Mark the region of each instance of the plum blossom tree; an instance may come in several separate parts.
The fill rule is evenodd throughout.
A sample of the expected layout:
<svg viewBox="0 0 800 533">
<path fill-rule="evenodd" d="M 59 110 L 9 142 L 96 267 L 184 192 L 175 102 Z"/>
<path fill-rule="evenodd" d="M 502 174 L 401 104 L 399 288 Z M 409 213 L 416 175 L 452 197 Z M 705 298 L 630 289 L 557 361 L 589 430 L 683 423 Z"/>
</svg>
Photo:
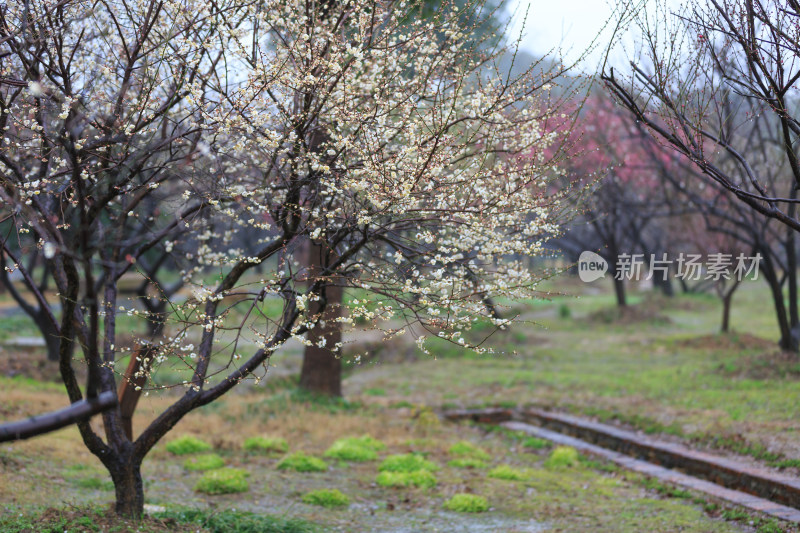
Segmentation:
<svg viewBox="0 0 800 533">
<path fill-rule="evenodd" d="M 544 125 L 557 110 L 543 101 L 549 79 L 539 71 L 509 78 L 490 68 L 501 49 L 483 49 L 457 24 L 461 12 L 446 4 L 432 20 L 407 22 L 415 6 L 403 1 L 317 3 L 304 0 L 275 1 L 113 0 L 107 2 L 32 0 L 1 7 L 0 214 L 6 269 L 17 271 L 58 334 L 61 375 L 71 402 L 118 391 L 121 382 L 156 395 L 171 387 L 171 404 L 135 432 L 127 431 L 120 408 L 102 414 L 102 434 L 87 420 L 76 424 L 86 445 L 106 466 L 115 485 L 117 513 L 138 516 L 143 508 L 142 460 L 186 414 L 221 397 L 242 381 L 263 379 L 272 354 L 291 338 L 312 342 L 304 336 L 321 318 L 333 287 L 356 287 L 369 296 L 350 301 L 344 325 L 362 318 L 380 328 L 384 319 L 402 320 L 404 327 L 386 327 L 387 336 L 409 329 L 424 349 L 426 337 L 435 336 L 469 346 L 463 334 L 477 318 L 487 314 L 484 298 L 533 296 L 538 277 L 514 257 L 540 254 L 543 241 L 559 231 L 560 195 L 546 192 L 558 161 L 545 150 L 558 137 Z M 144 277 L 165 253 L 192 294 L 158 290 L 168 312 L 162 313 L 162 339 L 147 346 L 148 363 L 127 376 L 117 365 L 126 357 L 139 357 L 145 339 L 125 340 L 120 320 L 151 315 L 149 310 L 120 294 L 120 279 L 131 271 Z M 58 307 L 41 292 L 22 258 L 41 252 L 58 292 Z M 77 364 L 87 365 L 88 386 L 82 391 L 76 379 Z M 318 252 L 312 270 L 303 266 L 309 241 Z"/>
<path fill-rule="evenodd" d="M 760 267 L 770 287 L 781 331 L 780 346 L 787 351 L 798 351 L 800 332 L 796 270 L 796 233 L 800 228 L 797 211 L 800 176 L 796 147 L 800 131 L 797 115 L 800 39 L 797 21 L 800 16 L 800 5 L 796 2 L 714 0 L 710 2 L 685 1 L 677 11 L 662 2 L 653 2 L 660 8 L 639 14 L 641 54 L 633 59 L 628 75 L 607 67 L 601 77 L 613 97 L 662 144 L 671 148 L 697 171 L 686 175 L 696 183 L 728 196 L 728 201 L 710 201 L 708 193 L 697 194 L 698 187 L 678 178 L 677 185 L 717 220 L 724 220 L 727 233 L 735 227 L 738 240 L 764 257 Z M 789 304 L 785 303 L 784 288 L 788 288 Z"/>
<path fill-rule="evenodd" d="M 616 300 L 619 307 L 627 306 L 625 279 L 616 272 L 618 258 L 625 254 L 643 254 L 645 262 L 667 250 L 670 238 L 670 225 L 664 222 L 668 211 L 664 200 L 664 182 L 660 177 L 661 173 L 673 171 L 673 161 L 627 115 L 617 108 L 612 100 L 601 93 L 595 93 L 583 102 L 576 127 L 569 129 L 569 159 L 565 165 L 568 178 L 584 187 L 585 195 L 575 197 L 575 208 L 580 214 L 571 221 L 557 241 L 560 247 L 575 257 L 583 250 L 594 250 L 608 262 L 610 274 L 613 278 Z"/>
</svg>

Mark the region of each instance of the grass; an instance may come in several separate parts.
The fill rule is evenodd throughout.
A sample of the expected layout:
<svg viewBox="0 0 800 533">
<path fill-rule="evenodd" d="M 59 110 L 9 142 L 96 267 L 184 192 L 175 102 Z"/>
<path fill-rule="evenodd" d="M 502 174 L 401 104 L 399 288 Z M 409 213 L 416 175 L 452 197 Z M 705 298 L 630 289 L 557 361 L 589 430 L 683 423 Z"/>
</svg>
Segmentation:
<svg viewBox="0 0 800 533">
<path fill-rule="evenodd" d="M 220 468 L 205 472 L 202 477 L 198 480 L 194 487 L 194 491 L 211 495 L 228 494 L 244 492 L 249 491 L 249 485 L 247 478 L 250 474 L 246 470 L 229 468 Z"/>
<path fill-rule="evenodd" d="M 459 458 L 448 461 L 447 465 L 456 468 L 479 469 L 486 468 L 487 463 L 479 459 L 474 458 L 470 457 L 462 457 L 464 458 Z"/>
<path fill-rule="evenodd" d="M 325 452 L 324 456 L 330 458 L 345 461 L 362 462 L 371 461 L 377 459 L 379 450 L 385 449 L 385 444 L 369 436 L 364 436 L 360 437 L 348 437 L 339 439 Z"/>
<path fill-rule="evenodd" d="M 288 443 L 286 439 L 277 437 L 256 436 L 245 439 L 243 445 L 243 449 L 250 452 L 267 454 L 276 453 L 286 453 L 288 450 Z"/>
<path fill-rule="evenodd" d="M 488 462 L 492 458 L 486 451 L 468 441 L 460 441 L 449 448 L 448 453 L 456 457 L 463 458 L 470 458 Z"/>
<path fill-rule="evenodd" d="M 319 490 L 311 491 L 303 496 L 302 501 L 307 504 L 321 506 L 327 508 L 347 507 L 350 503 L 350 498 L 337 489 L 317 489 Z"/>
<path fill-rule="evenodd" d="M 185 417 L 176 428 L 177 434 L 205 435 L 230 465 L 248 464 L 247 493 L 209 494 L 192 491 L 203 473 L 188 473 L 165 446 L 157 446 L 143 463 L 147 502 L 160 505 L 199 505 L 196 522 L 167 518 L 173 531 L 212 531 L 213 517 L 236 510 L 229 523 L 214 531 L 232 531 L 249 516 L 265 525 L 242 531 L 269 531 L 271 518 L 257 514 L 267 508 L 282 520 L 301 520 L 304 527 L 320 530 L 376 530 L 513 531 L 540 530 L 543 523 L 553 530 L 626 533 L 687 531 L 694 533 L 795 530 L 794 526 L 728 512 L 676 489 L 583 457 L 567 468 L 542 467 L 552 450 L 548 444 L 500 430 L 488 432 L 469 424 L 440 423 L 435 411 L 424 406 L 525 405 L 554 408 L 634 427 L 655 435 L 666 433 L 702 444 L 733 448 L 794 469 L 800 457 L 779 451 L 797 449 L 796 419 L 800 416 L 798 375 L 770 370 L 781 363 L 767 357 L 770 349 L 750 342 L 751 337 L 775 338 L 766 292 L 748 284 L 735 296 L 733 323 L 737 335 L 717 336 L 718 307 L 714 297 L 680 296 L 670 302 L 636 294 L 632 305 L 651 306 L 670 321 L 616 322 L 612 314 L 592 316 L 612 305 L 609 291 L 536 303 L 520 311 L 533 322 L 494 334 L 489 341 L 500 355 L 463 357 L 449 342 L 444 349 L 453 351 L 434 360 L 417 355 L 418 361 L 356 366 L 344 384 L 345 395 L 360 401 L 324 399 L 297 392 L 292 366 L 300 360 L 301 350 L 289 346 L 273 355 L 275 374 L 259 385 L 245 381 L 237 392 Z M 86 450 L 75 427 L 33 439 L 3 445 L 0 456 L 0 524 L 23 520 L 37 524 L 42 506 L 81 504 L 106 505 L 113 495 L 78 479 L 105 479 L 102 464 Z M 398 457 L 393 470 L 377 471 L 378 462 L 335 462 L 314 476 L 286 468 L 275 471 L 278 460 L 259 448 L 244 449 L 247 439 L 280 435 L 317 462 L 333 441 L 369 433 L 387 446 L 378 456 Z M 0 378 L 4 417 L 17 419 L 67 404 L 61 386 L 23 378 Z M 328 485 L 341 491 L 358 504 L 332 510 L 298 504 L 303 495 Z M 456 493 L 489 496 L 492 513 L 443 513 L 443 502 Z M 143 396 L 133 426 L 142 428 L 176 398 L 170 390 Z M 380 485 L 375 476 L 409 479 L 411 472 L 437 479 L 434 490 Z M 454 442 L 480 443 L 492 462 L 449 453 Z M 489 474 L 497 464 L 525 474 L 513 482 Z M 566 286 L 566 291 L 581 295 L 584 285 Z M 569 307 L 569 316 L 558 315 L 562 303 Z M 419 469 L 421 463 L 437 471 Z"/>
<path fill-rule="evenodd" d="M 444 503 L 443 507 L 448 510 L 456 512 L 477 513 L 488 511 L 489 507 L 488 501 L 484 497 L 472 494 L 468 494 L 460 493 L 461 494 L 456 494 Z"/>
<path fill-rule="evenodd" d="M 210 533 L 314 533 L 318 531 L 318 527 L 312 523 L 305 520 L 230 510 L 214 511 L 199 509 L 177 509 L 154 514 L 154 518 L 168 522 L 172 521 L 179 524 L 189 524 L 201 527 Z"/>
<path fill-rule="evenodd" d="M 112 481 L 108 479 L 104 479 L 96 477 L 84 477 L 82 478 L 78 478 L 72 481 L 75 486 L 86 489 L 104 491 L 112 491 L 115 489 Z"/>
<path fill-rule="evenodd" d="M 579 462 L 580 456 L 576 449 L 569 446 L 558 446 L 550 453 L 549 457 L 545 460 L 544 465 L 551 468 L 560 468 L 576 466 Z"/>
<path fill-rule="evenodd" d="M 171 453 L 177 455 L 183 455 L 199 453 L 212 450 L 212 446 L 206 442 L 194 436 L 186 435 L 173 440 L 166 445 L 166 449 Z"/>
<path fill-rule="evenodd" d="M 379 471 L 384 472 L 415 472 L 421 470 L 426 470 L 430 471 L 439 469 L 436 464 L 426 459 L 422 455 L 416 454 L 398 454 L 386 457 L 379 467 Z"/>
<path fill-rule="evenodd" d="M 411 472 L 398 472 L 384 471 L 379 473 L 375 480 L 376 484 L 382 487 L 415 487 L 428 489 L 437 486 L 437 477 L 428 470 L 418 470 Z"/>
<path fill-rule="evenodd" d="M 499 465 L 487 473 L 487 477 L 509 481 L 522 481 L 530 478 L 531 474 L 526 470 L 513 467 L 509 465 Z"/>
<path fill-rule="evenodd" d="M 184 468 L 191 471 L 202 471 L 218 469 L 225 466 L 224 460 L 217 454 L 210 453 L 212 454 L 203 454 L 188 458 L 184 463 Z"/>
<path fill-rule="evenodd" d="M 535 450 L 540 450 L 549 448 L 553 445 L 551 442 L 544 439 L 539 438 L 535 437 L 526 437 L 522 442 L 523 447 Z"/>
<path fill-rule="evenodd" d="M 277 465 L 278 470 L 290 470 L 303 473 L 314 472 L 322 472 L 327 471 L 328 465 L 325 461 L 316 457 L 310 456 L 302 452 L 296 452 L 283 458 Z"/>
</svg>

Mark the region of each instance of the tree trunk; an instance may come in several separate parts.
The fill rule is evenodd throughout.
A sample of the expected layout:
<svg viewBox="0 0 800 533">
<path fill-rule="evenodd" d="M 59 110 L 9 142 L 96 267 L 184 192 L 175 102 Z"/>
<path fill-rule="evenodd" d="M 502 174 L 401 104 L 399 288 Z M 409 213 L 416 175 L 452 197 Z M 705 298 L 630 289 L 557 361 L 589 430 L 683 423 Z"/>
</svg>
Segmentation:
<svg viewBox="0 0 800 533">
<path fill-rule="evenodd" d="M 730 329 L 730 315 L 733 292 L 732 294 L 732 290 L 730 293 L 725 295 L 722 299 L 723 309 L 721 327 L 721 333 L 728 333 Z"/>
<path fill-rule="evenodd" d="M 617 303 L 618 307 L 624 307 L 627 305 L 624 280 L 615 278 L 614 279 L 614 286 Z"/>
<path fill-rule="evenodd" d="M 144 498 L 143 485 L 141 473 L 141 460 L 129 457 L 119 456 L 113 465 L 107 465 L 115 488 L 115 511 L 117 515 L 136 519 L 142 516 L 143 512 Z"/>
<path fill-rule="evenodd" d="M 47 360 L 54 362 L 58 362 L 60 357 L 60 344 L 61 340 L 58 333 L 42 312 L 32 317 L 42 335 L 45 345 L 47 353 Z M 74 345 L 70 347 L 74 350 Z"/>
<path fill-rule="evenodd" d="M 323 296 L 326 302 L 325 308 L 316 324 L 307 334 L 307 339 L 311 344 L 305 348 L 304 356 L 299 385 L 303 389 L 313 393 L 327 396 L 338 397 L 342 396 L 341 387 L 342 364 L 338 346 L 342 339 L 341 323 L 336 320 L 342 315 L 343 288 L 337 285 L 327 284 L 324 289 Z M 329 251 L 325 246 L 312 242 L 309 246 L 308 265 L 312 280 L 321 271 L 328 257 Z M 311 308 L 312 315 L 319 313 L 320 302 L 313 302 Z"/>
<path fill-rule="evenodd" d="M 664 277 L 660 275 L 653 275 L 653 281 L 654 285 L 661 291 L 664 296 L 669 297 L 674 297 L 674 291 L 671 277 L 668 276 Z"/>
<path fill-rule="evenodd" d="M 782 285 L 778 278 L 772 258 L 766 250 L 760 250 L 762 257 L 761 271 L 770 289 L 773 298 L 773 302 L 780 331 L 780 336 L 779 345 L 782 350 L 789 352 L 798 352 L 798 344 L 793 336 L 790 321 L 785 304 Z"/>
</svg>

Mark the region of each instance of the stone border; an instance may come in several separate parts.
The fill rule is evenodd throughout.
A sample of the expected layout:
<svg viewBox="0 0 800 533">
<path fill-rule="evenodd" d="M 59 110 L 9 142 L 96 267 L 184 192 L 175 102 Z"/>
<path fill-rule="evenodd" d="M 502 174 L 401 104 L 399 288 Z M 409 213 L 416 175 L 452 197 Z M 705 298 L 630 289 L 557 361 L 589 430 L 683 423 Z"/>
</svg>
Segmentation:
<svg viewBox="0 0 800 533">
<path fill-rule="evenodd" d="M 588 442 L 666 467 L 678 469 L 690 475 L 697 476 L 722 486 L 746 492 L 776 502 L 800 509 L 800 479 L 748 465 L 738 461 L 695 450 L 680 444 L 661 441 L 605 424 L 590 421 L 574 416 L 531 408 L 520 412 L 518 419 L 576 437 Z"/>
<path fill-rule="evenodd" d="M 450 421 L 468 420 L 478 423 L 491 424 L 522 432 L 560 444 L 572 446 L 584 452 L 599 456 L 631 470 L 704 493 L 714 498 L 783 520 L 800 523 L 800 481 L 796 478 L 704 452 L 697 451 L 682 445 L 661 441 L 609 425 L 583 419 L 578 417 L 531 408 L 520 411 L 502 408 L 450 410 L 441 414 Z"/>
<path fill-rule="evenodd" d="M 500 423 L 502 427 L 552 441 L 558 444 L 569 445 L 583 452 L 598 456 L 613 462 L 625 468 L 677 485 L 707 494 L 713 498 L 726 501 L 740 506 L 750 510 L 791 522 L 800 522 L 800 511 L 796 509 L 736 490 L 729 489 L 713 483 L 616 452 L 569 436 L 521 422 L 508 421 Z"/>
</svg>

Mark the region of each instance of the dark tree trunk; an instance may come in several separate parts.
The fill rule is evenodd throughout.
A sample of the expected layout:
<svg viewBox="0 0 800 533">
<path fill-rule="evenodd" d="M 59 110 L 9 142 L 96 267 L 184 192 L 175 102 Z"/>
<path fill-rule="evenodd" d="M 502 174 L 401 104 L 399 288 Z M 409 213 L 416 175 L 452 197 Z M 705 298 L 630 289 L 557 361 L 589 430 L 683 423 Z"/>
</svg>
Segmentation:
<svg viewBox="0 0 800 533">
<path fill-rule="evenodd" d="M 343 287 L 327 283 L 322 294 L 326 304 L 321 316 L 314 327 L 307 333 L 307 339 L 311 344 L 305 348 L 304 356 L 299 385 L 302 389 L 321 395 L 337 397 L 342 396 L 341 387 L 342 364 L 338 346 L 342 339 L 341 323 L 336 320 L 342 315 Z M 330 252 L 325 246 L 312 242 L 309 246 L 308 265 L 312 280 L 331 258 Z M 320 302 L 313 302 L 311 308 L 312 315 L 319 313 Z"/>
<path fill-rule="evenodd" d="M 667 297 L 674 297 L 674 291 L 672 283 L 672 279 L 668 276 L 664 277 L 660 274 L 654 274 L 653 278 L 654 286 L 661 290 L 662 294 Z"/>
<path fill-rule="evenodd" d="M 58 362 L 60 357 L 60 337 L 54 326 L 48 320 L 43 313 L 32 316 L 44 339 L 47 353 L 47 360 L 54 362 Z"/>
<path fill-rule="evenodd" d="M 730 330 L 730 315 L 732 299 L 733 295 L 733 290 L 722 298 L 723 309 L 722 313 L 721 332 L 724 333 L 728 333 Z"/>
<path fill-rule="evenodd" d="M 627 306 L 626 295 L 624 283 L 624 279 L 617 279 L 615 276 L 614 281 L 614 286 L 617 303 L 618 307 L 623 307 Z"/>
<path fill-rule="evenodd" d="M 798 344 L 792 333 L 792 329 L 789 316 L 785 305 L 782 287 L 771 256 L 766 250 L 761 250 L 762 255 L 761 270 L 770 289 L 773 298 L 773 302 L 780 331 L 780 336 L 779 345 L 782 350 L 790 352 L 798 352 Z"/>
<path fill-rule="evenodd" d="M 120 458 L 111 465 L 106 465 L 110 472 L 115 489 L 115 511 L 117 515 L 132 518 L 139 518 L 143 515 L 144 496 L 141 472 L 141 460 L 131 457 L 117 456 Z"/>
</svg>

